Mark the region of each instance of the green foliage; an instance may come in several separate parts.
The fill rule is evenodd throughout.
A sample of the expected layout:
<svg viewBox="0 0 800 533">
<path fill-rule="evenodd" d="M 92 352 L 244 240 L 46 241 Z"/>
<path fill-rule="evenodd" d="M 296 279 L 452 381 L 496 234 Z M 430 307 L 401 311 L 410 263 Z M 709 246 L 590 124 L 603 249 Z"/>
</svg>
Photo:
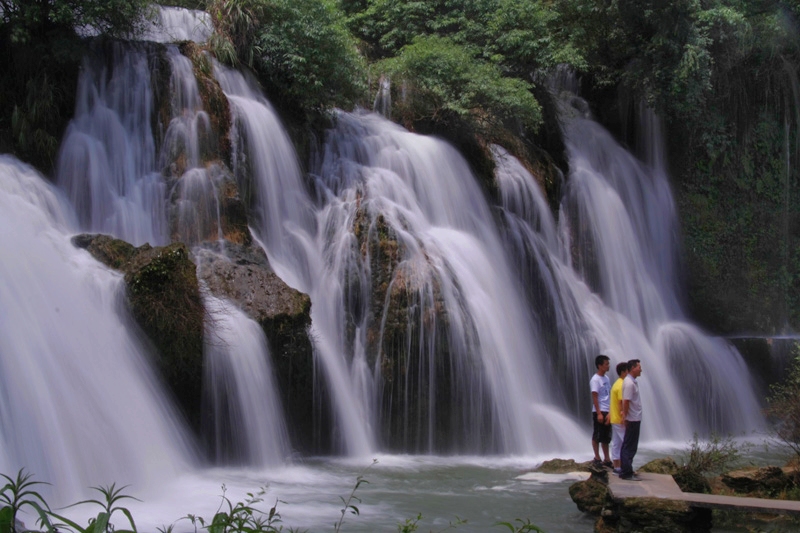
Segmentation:
<svg viewBox="0 0 800 533">
<path fill-rule="evenodd" d="M 14 479 L 4 474 L 0 474 L 6 482 L 0 491 L 0 533 L 17 533 L 17 513 L 25 507 L 31 507 L 37 514 L 39 523 L 49 532 L 55 531 L 48 518 L 49 507 L 41 495 L 31 487 L 47 483 L 32 480 L 32 474 L 26 472 L 21 468 Z"/>
<path fill-rule="evenodd" d="M 207 521 L 201 517 L 189 514 L 184 518 L 192 523 L 196 530 L 198 526 L 207 530 L 211 533 L 274 533 L 284 530 L 279 524 L 281 520 L 277 508 L 278 500 L 266 514 L 255 506 L 263 501 L 262 496 L 267 492 L 264 487 L 257 493 L 247 493 L 247 497 L 244 502 L 232 503 L 226 496 L 226 487 L 222 484 L 222 500 L 220 506 L 211 521 Z M 172 530 L 172 525 L 161 531 L 165 533 Z"/>
<path fill-rule="evenodd" d="M 333 106 L 350 107 L 365 97 L 366 79 L 363 61 L 357 51 L 356 44 L 345 27 L 344 17 L 331 0 L 215 0 L 208 7 L 214 21 L 216 34 L 212 39 L 213 48 L 221 59 L 230 60 L 235 49 L 237 60 L 252 67 L 273 97 L 287 101 L 304 109 L 315 110 Z"/>
<path fill-rule="evenodd" d="M 543 530 L 537 526 L 531 523 L 529 519 L 524 521 L 520 519 L 516 519 L 515 523 L 505 522 L 499 522 L 495 525 L 502 526 L 506 528 L 513 533 L 528 533 L 532 532 L 543 533 Z"/>
<path fill-rule="evenodd" d="M 794 358 L 791 363 L 784 379 L 780 382 L 771 386 L 766 413 L 773 425 L 772 430 L 775 437 L 778 441 L 793 451 L 796 456 L 800 456 L 800 345 L 795 344 L 793 351 Z"/>
<path fill-rule="evenodd" d="M 361 473 L 357 476 L 355 485 L 346 499 L 343 497 L 340 498 L 345 506 L 341 509 L 341 515 L 338 521 L 334 525 L 334 529 L 335 533 L 339 533 L 345 517 L 348 512 L 355 515 L 359 515 L 360 511 L 357 506 L 353 503 L 355 501 L 361 504 L 361 500 L 354 495 L 360 486 L 365 483 L 370 483 L 363 477 L 366 471 L 377 463 L 377 459 L 373 459 L 373 462 Z"/>
<path fill-rule="evenodd" d="M 69 507 L 85 504 L 93 504 L 99 506 L 101 510 L 96 517 L 90 519 L 86 527 L 82 527 L 75 522 L 63 516 L 54 513 L 50 515 L 64 523 L 57 524 L 57 528 L 66 528 L 77 533 L 138 533 L 131 513 L 127 508 L 116 505 L 120 500 L 129 499 L 137 499 L 122 492 L 126 487 L 117 488 L 113 482 L 110 486 L 91 487 L 102 495 L 102 500 L 90 499 L 75 503 Z M 128 520 L 131 529 L 116 529 L 110 521 L 115 512 L 123 513 Z"/>
<path fill-rule="evenodd" d="M 694 474 L 703 476 L 722 473 L 741 460 L 743 453 L 749 448 L 747 444 L 738 444 L 730 437 L 721 437 L 717 435 L 713 435 L 706 441 L 701 442 L 694 433 L 693 440 L 689 443 L 689 447 L 685 454 L 682 468 Z"/>
<path fill-rule="evenodd" d="M 91 28 L 102 35 L 125 36 L 137 31 L 150 4 L 150 0 L 0 0 L 0 70 L 6 74 L 0 80 L 0 150 L 12 152 L 47 172 L 54 163 L 59 139 L 74 107 L 74 89 L 77 83 L 78 65 L 84 51 L 85 41 L 77 32 Z"/>
<path fill-rule="evenodd" d="M 8 30 L 11 44 L 31 45 L 34 41 L 47 40 L 55 30 L 64 30 L 74 32 L 81 29 L 90 28 L 101 34 L 117 36 L 126 36 L 134 33 L 140 29 L 146 10 L 151 4 L 150 0 L 65 0 L 43 1 L 0 0 L 0 15 L 4 27 Z"/>
<path fill-rule="evenodd" d="M 517 121 L 525 127 L 535 129 L 541 123 L 541 108 L 529 90 L 531 85 L 518 78 L 504 78 L 498 67 L 493 64 L 477 58 L 465 47 L 448 38 L 432 36 L 420 38 L 402 49 L 397 57 L 385 60 L 376 67 L 391 77 L 396 85 L 400 85 L 405 96 L 395 101 L 396 114 L 407 123 L 423 119 L 438 119 L 449 112 L 475 124 L 484 132 L 501 127 L 506 123 Z"/>
</svg>

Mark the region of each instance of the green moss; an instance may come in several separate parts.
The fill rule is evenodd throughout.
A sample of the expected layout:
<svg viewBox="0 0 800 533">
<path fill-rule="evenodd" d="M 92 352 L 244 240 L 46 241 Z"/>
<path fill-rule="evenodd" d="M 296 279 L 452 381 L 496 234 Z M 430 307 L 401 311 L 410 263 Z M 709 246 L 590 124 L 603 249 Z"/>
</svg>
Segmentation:
<svg viewBox="0 0 800 533">
<path fill-rule="evenodd" d="M 205 313 L 200 295 L 195 266 L 191 260 L 186 246 L 181 243 L 175 243 L 169 246 L 142 250 L 127 264 L 125 278 L 132 315 L 156 348 L 158 368 L 193 427 L 199 431 L 202 380 L 203 372 L 203 348 Z"/>
</svg>

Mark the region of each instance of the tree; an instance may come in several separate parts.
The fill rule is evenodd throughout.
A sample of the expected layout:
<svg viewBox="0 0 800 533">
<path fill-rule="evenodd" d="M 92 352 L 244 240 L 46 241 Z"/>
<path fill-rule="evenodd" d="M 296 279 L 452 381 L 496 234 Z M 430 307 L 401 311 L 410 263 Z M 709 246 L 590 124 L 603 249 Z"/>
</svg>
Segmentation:
<svg viewBox="0 0 800 533">
<path fill-rule="evenodd" d="M 151 0 L 0 0 L 0 68 L 5 74 L 0 81 L 0 101 L 5 102 L 0 112 L 0 150 L 9 151 L 47 171 L 54 162 L 59 139 L 72 110 L 77 67 L 84 50 L 84 35 L 88 32 L 102 35 L 123 36 L 133 34 L 144 21 L 144 16 Z"/>
</svg>

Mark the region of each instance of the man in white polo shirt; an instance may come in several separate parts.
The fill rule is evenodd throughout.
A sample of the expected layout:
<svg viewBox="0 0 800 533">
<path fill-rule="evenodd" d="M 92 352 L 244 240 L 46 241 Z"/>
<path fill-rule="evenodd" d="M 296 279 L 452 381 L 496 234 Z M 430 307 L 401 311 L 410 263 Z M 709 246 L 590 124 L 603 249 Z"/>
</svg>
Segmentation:
<svg viewBox="0 0 800 533">
<path fill-rule="evenodd" d="M 622 415 L 625 431 L 620 457 L 621 463 L 621 470 L 620 479 L 637 481 L 642 479 L 634 474 L 632 465 L 634 456 L 637 452 L 642 414 L 642 406 L 639 391 L 639 385 L 637 379 L 641 374 L 642 370 L 640 360 L 633 359 L 628 362 L 629 369 L 628 374 L 623 382 L 623 389 L 622 396 L 623 400 Z"/>
</svg>

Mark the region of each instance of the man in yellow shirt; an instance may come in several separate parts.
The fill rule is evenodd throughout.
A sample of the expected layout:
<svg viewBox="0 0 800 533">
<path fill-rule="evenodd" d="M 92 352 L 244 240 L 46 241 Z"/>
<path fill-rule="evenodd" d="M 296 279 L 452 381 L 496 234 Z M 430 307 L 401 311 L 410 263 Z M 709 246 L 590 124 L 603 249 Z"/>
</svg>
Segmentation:
<svg viewBox="0 0 800 533">
<path fill-rule="evenodd" d="M 619 474 L 621 470 L 620 452 L 625 430 L 624 422 L 622 416 L 622 393 L 623 381 L 628 372 L 628 362 L 622 362 L 616 365 L 616 371 L 619 377 L 612 386 L 610 396 L 610 407 L 609 416 L 611 424 L 612 434 L 610 449 L 610 453 L 614 469 L 614 473 Z"/>
</svg>

